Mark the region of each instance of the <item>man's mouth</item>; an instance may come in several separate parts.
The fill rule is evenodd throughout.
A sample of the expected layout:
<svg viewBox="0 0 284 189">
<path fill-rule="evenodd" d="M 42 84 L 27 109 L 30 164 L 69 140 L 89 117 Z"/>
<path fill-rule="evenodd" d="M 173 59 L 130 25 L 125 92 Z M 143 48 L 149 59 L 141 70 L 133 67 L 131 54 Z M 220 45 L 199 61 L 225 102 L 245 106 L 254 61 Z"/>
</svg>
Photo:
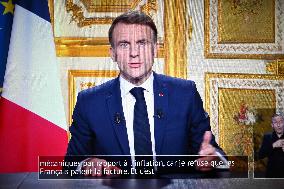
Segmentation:
<svg viewBox="0 0 284 189">
<path fill-rule="evenodd" d="M 143 63 L 136 62 L 135 62 L 128 63 L 129 67 L 132 68 L 139 68 L 142 64 Z"/>
</svg>

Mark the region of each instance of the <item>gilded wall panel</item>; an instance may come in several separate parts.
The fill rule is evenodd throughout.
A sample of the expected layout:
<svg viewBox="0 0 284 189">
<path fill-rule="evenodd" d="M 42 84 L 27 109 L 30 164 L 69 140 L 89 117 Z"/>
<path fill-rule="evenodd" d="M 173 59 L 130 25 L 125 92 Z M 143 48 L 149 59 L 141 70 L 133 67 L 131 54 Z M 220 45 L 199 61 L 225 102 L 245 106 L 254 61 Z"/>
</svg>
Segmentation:
<svg viewBox="0 0 284 189">
<path fill-rule="evenodd" d="M 256 1 L 252 0 L 242 1 L 212 0 L 205 0 L 205 35 L 204 33 L 205 41 L 205 58 L 229 58 L 274 59 L 284 57 L 284 33 L 283 29 L 284 25 L 284 4 L 282 0 L 262 0 Z"/>
<path fill-rule="evenodd" d="M 275 41 L 275 1 L 268 0 L 250 1 L 236 1 L 218 0 L 218 43 L 274 43 Z"/>
</svg>

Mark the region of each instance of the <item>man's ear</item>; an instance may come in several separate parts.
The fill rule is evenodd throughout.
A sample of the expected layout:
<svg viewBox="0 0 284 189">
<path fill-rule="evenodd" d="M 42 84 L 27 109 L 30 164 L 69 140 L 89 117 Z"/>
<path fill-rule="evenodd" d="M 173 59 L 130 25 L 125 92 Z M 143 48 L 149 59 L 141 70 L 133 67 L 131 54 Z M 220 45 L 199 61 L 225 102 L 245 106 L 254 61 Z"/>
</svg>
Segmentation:
<svg viewBox="0 0 284 189">
<path fill-rule="evenodd" d="M 110 47 L 109 52 L 111 57 L 114 62 L 116 62 L 116 53 L 114 48 L 112 47 Z"/>
<path fill-rule="evenodd" d="M 154 58 L 157 58 L 158 56 L 158 44 L 156 43 L 154 43 Z"/>
</svg>

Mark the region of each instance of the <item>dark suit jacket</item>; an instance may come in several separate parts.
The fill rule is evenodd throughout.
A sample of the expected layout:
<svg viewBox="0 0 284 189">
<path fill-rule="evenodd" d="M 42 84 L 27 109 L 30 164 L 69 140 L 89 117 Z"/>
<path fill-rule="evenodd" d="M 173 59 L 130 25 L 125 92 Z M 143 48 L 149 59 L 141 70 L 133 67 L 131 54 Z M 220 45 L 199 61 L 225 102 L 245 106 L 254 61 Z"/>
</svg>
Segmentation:
<svg viewBox="0 0 284 189">
<path fill-rule="evenodd" d="M 262 145 L 261 146 L 258 155 L 259 157 L 257 158 L 261 159 L 267 157 L 268 159 L 266 170 L 266 177 L 275 178 L 284 178 L 284 153 L 282 149 L 283 148 L 273 148 L 272 144 L 278 140 L 278 139 L 284 139 L 284 135 L 283 134 L 281 138 L 278 138 L 278 137 L 275 132 L 271 132 L 273 133 L 266 133 L 263 137 Z"/>
<path fill-rule="evenodd" d="M 210 130 L 208 114 L 203 110 L 203 104 L 194 82 L 187 80 L 180 79 L 154 73 L 154 80 L 153 84 L 154 96 L 154 112 L 162 112 L 162 117 L 154 116 L 154 125 L 155 147 L 157 155 L 175 155 L 198 154 L 199 149 L 205 131 Z M 73 122 L 70 131 L 72 135 L 67 151 L 67 155 L 130 155 L 127 131 L 124 120 L 116 121 L 118 115 L 123 115 L 119 78 L 117 78 L 90 89 L 85 90 L 79 93 L 73 115 Z M 218 148 L 213 135 L 211 144 Z"/>
</svg>

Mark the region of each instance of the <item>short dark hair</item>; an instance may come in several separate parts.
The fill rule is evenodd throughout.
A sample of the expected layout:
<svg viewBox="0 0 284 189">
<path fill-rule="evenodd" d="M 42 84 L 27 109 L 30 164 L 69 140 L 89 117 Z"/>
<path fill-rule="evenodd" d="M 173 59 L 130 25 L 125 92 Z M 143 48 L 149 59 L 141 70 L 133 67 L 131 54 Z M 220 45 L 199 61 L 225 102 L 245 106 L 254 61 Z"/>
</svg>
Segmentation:
<svg viewBox="0 0 284 189">
<path fill-rule="evenodd" d="M 118 23 L 131 24 L 145 25 L 150 27 L 153 31 L 154 42 L 156 43 L 157 41 L 157 30 L 156 26 L 151 17 L 144 13 L 139 11 L 129 11 L 119 16 L 114 19 L 108 33 L 109 39 L 109 41 L 112 47 L 114 46 L 112 38 L 113 31 L 115 27 Z"/>
<path fill-rule="evenodd" d="M 281 113 L 276 113 L 272 116 L 272 120 L 276 117 L 282 117 L 282 119 L 284 119 L 284 115 Z"/>
</svg>

